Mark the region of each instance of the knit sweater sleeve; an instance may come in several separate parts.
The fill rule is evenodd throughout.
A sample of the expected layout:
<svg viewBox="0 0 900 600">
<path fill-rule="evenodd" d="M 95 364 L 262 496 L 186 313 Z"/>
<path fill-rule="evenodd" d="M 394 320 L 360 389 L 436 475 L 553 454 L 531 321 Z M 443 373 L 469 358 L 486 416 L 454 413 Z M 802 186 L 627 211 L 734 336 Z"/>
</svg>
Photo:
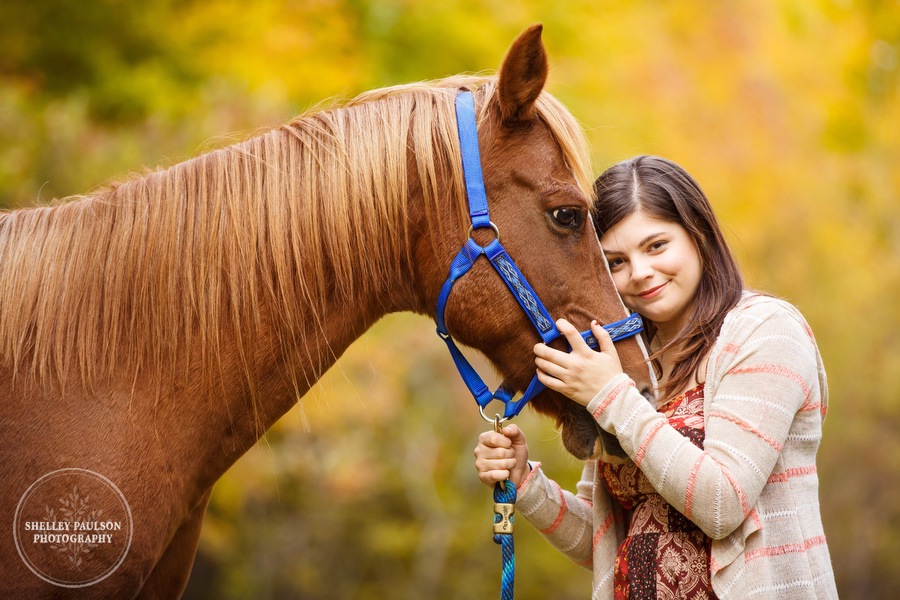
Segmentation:
<svg viewBox="0 0 900 600">
<path fill-rule="evenodd" d="M 590 567 L 592 558 L 593 514 L 592 496 L 596 466 L 594 461 L 586 461 L 582 476 L 576 487 L 577 494 L 562 489 L 557 482 L 548 478 L 537 462 L 519 491 L 516 511 L 534 526 L 551 544 L 574 562 L 585 567 Z"/>
<path fill-rule="evenodd" d="M 666 418 L 647 404 L 626 375 L 615 376 L 592 400 L 587 408 L 602 427 L 617 436 L 624 449 L 662 496 L 713 539 L 721 539 L 729 535 L 749 517 L 756 517 L 753 508 L 777 461 L 795 415 L 799 411 L 818 409 L 816 351 L 810 332 L 802 321 L 775 300 L 737 309 L 726 322 L 710 360 L 705 387 L 706 425 L 704 448 L 698 448 L 669 424 Z"/>
</svg>

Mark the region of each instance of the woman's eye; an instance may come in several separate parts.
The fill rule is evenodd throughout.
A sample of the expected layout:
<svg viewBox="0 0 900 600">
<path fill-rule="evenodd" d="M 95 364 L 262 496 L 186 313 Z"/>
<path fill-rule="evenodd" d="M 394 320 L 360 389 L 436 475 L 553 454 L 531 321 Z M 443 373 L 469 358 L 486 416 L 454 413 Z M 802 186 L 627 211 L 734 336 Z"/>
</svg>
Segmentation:
<svg viewBox="0 0 900 600">
<path fill-rule="evenodd" d="M 570 207 L 564 207 L 553 210 L 551 214 L 554 220 L 562 227 L 570 229 L 574 229 L 580 227 L 582 219 L 581 211 Z"/>
<path fill-rule="evenodd" d="M 611 271 L 614 271 L 624 265 L 624 260 L 620 258 L 615 258 L 608 261 L 608 264 Z"/>
</svg>

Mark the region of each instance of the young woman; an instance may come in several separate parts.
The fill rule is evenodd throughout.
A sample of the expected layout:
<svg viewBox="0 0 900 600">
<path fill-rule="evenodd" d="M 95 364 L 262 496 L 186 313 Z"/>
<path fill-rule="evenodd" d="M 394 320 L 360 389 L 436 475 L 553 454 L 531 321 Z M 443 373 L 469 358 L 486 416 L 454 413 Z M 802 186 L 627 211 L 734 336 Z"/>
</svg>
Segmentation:
<svg viewBox="0 0 900 600">
<path fill-rule="evenodd" d="M 539 343 L 535 348 L 537 373 L 543 384 L 585 406 L 601 427 L 616 436 L 631 460 L 618 464 L 588 460 L 575 494 L 563 490 L 543 473 L 539 463 L 529 463 L 524 433 L 515 425 L 481 434 L 475 454 L 480 479 L 489 486 L 508 477 L 519 487 L 517 511 L 572 560 L 593 568 L 593 598 L 665 598 L 774 599 L 838 598 L 820 515 L 815 459 L 827 405 L 826 374 L 811 330 L 798 310 L 784 301 L 747 291 L 709 203 L 696 182 L 679 166 L 662 158 L 642 156 L 613 166 L 597 179 L 597 228 L 613 279 L 626 306 L 641 314 L 658 380 L 658 406 L 650 406 L 621 369 L 613 343 L 601 326 L 591 324 L 601 350 L 592 352 L 569 322 L 556 323 L 574 349 L 566 354 Z"/>
</svg>

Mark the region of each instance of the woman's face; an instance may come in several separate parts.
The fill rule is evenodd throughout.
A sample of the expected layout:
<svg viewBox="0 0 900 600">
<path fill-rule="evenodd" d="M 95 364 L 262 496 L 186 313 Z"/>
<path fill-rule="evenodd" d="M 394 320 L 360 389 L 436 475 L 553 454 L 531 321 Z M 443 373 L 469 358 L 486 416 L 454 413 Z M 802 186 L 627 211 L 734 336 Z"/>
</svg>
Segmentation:
<svg viewBox="0 0 900 600">
<path fill-rule="evenodd" d="M 606 232 L 600 240 L 616 286 L 626 306 L 653 322 L 665 340 L 679 331 L 691 314 L 694 298 L 702 274 L 701 259 L 697 247 L 687 231 L 678 223 L 654 218 L 638 210 L 622 220 Z"/>
</svg>

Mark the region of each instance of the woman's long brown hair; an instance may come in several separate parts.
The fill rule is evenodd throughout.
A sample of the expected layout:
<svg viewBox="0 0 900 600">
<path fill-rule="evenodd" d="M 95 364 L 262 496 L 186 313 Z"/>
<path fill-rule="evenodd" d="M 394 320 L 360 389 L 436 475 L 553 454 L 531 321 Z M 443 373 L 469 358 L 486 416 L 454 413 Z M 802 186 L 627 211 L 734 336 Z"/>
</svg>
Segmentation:
<svg viewBox="0 0 900 600">
<path fill-rule="evenodd" d="M 650 359 L 661 378 L 660 357 L 671 351 L 674 366 L 659 395 L 660 399 L 667 399 L 686 388 L 695 374 L 700 379 L 699 370 L 703 360 L 715 342 L 726 315 L 739 301 L 743 290 L 743 278 L 721 231 L 710 203 L 698 184 L 684 169 L 669 160 L 652 156 L 639 156 L 614 165 L 595 181 L 595 190 L 598 198 L 595 224 L 600 237 L 624 218 L 639 211 L 655 218 L 679 224 L 690 234 L 700 254 L 702 274 L 694 299 L 693 313 L 684 326 L 673 338 L 651 355 Z M 653 323 L 644 318 L 645 332 L 648 343 L 657 332 Z"/>
</svg>

